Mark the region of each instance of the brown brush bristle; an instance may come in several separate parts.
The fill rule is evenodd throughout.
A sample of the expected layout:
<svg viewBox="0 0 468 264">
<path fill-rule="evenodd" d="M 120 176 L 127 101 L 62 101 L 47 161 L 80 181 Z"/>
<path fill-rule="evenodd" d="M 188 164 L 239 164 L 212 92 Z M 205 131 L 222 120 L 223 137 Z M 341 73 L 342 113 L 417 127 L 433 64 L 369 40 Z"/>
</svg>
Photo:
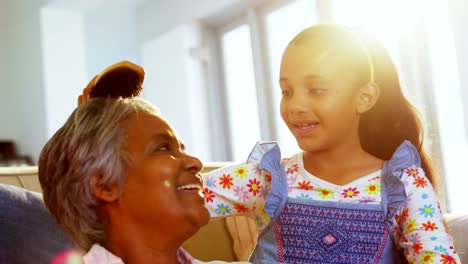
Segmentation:
<svg viewBox="0 0 468 264">
<path fill-rule="evenodd" d="M 90 96 L 91 98 L 96 97 L 113 97 L 115 98 L 120 97 L 127 98 L 131 97 L 138 96 L 142 89 L 142 81 L 139 75 L 134 71 L 127 68 L 123 68 L 110 71 L 101 76 L 95 86 L 91 89 Z"/>
</svg>

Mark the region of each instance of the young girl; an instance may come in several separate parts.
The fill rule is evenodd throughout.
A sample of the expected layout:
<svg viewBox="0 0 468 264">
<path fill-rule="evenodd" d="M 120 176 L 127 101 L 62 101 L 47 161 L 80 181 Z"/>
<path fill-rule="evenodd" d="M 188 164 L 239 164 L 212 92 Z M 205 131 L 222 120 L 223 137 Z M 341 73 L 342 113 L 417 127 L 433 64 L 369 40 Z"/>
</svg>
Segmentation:
<svg viewBox="0 0 468 264">
<path fill-rule="evenodd" d="M 304 30 L 291 41 L 283 54 L 280 73 L 280 83 L 282 92 L 281 115 L 303 151 L 287 159 L 280 160 L 279 148 L 273 143 L 260 144 L 255 147 L 247 163 L 221 169 L 205 174 L 204 199 L 212 217 L 244 214 L 254 218 L 260 231 L 257 246 L 250 259 L 253 263 L 398 263 L 407 261 L 411 263 L 460 263 L 451 238 L 446 231 L 436 193 L 432 187 L 433 169 L 422 146 L 423 136 L 421 125 L 415 110 L 403 95 L 395 67 L 386 50 L 375 40 L 359 32 L 338 25 L 319 25 Z"/>
</svg>

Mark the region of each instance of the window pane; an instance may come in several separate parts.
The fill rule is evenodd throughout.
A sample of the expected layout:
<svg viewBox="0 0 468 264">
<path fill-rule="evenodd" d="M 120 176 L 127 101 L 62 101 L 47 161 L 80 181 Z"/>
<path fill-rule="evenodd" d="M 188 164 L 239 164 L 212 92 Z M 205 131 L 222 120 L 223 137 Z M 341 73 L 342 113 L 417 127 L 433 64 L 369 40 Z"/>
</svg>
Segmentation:
<svg viewBox="0 0 468 264">
<path fill-rule="evenodd" d="M 404 3 L 400 0 L 386 2 L 370 0 L 355 0 L 353 1 L 333 1 L 333 7 L 335 22 L 352 27 L 356 27 L 363 28 L 370 32 L 378 38 L 388 50 L 394 62 L 397 66 L 400 64 L 399 59 L 400 38 L 403 33 L 414 25 L 415 18 L 414 13 L 410 12 L 414 10 L 414 3 L 408 3 L 412 1 L 405 1 Z M 398 19 L 395 19 L 395 14 L 398 14 Z M 405 4 L 401 6 L 398 4 Z"/>
<path fill-rule="evenodd" d="M 249 26 L 243 25 L 225 33 L 222 37 L 222 49 L 224 64 L 224 72 L 229 118 L 230 131 L 232 140 L 233 161 L 245 161 L 255 143 L 261 139 L 260 134 L 257 100 L 254 75 L 252 52 Z"/>
<path fill-rule="evenodd" d="M 431 120 L 424 114 L 433 110 L 436 114 L 439 127 L 433 127 L 436 125 L 423 122 L 426 129 L 426 142 L 440 142 L 441 146 L 443 165 L 449 203 L 451 212 L 460 213 L 468 213 L 468 207 L 464 200 L 464 187 L 468 183 L 467 179 L 459 176 L 465 174 L 466 170 L 463 165 L 468 158 L 468 146 L 464 136 L 465 130 L 456 61 L 453 43 L 453 38 L 449 29 L 447 3 L 443 1 L 410 1 L 398 0 L 385 2 L 372 0 L 356 0 L 352 1 L 334 1 L 334 16 L 337 22 L 345 25 L 363 27 L 380 39 L 389 51 L 397 66 L 403 85 L 408 83 L 409 87 L 403 87 L 411 100 L 423 114 L 423 119 Z M 427 92 L 434 93 L 435 109 L 424 111 L 427 107 L 423 98 Z M 418 73 L 421 64 L 429 63 L 428 68 L 432 70 L 426 77 Z M 420 49 L 427 49 L 428 57 L 417 56 Z M 417 34 L 422 28 L 427 34 L 426 38 L 418 38 L 421 34 Z M 423 85 L 428 82 L 433 88 L 433 92 Z M 431 130 L 435 130 L 434 135 L 440 135 L 440 139 L 430 134 Z M 399 19 L 394 19 L 397 13 Z"/>
<path fill-rule="evenodd" d="M 281 149 L 283 157 L 288 157 L 296 153 L 300 150 L 295 139 L 281 118 L 279 108 L 281 96 L 280 88 L 278 82 L 280 65 L 282 54 L 288 43 L 295 35 L 304 29 L 317 23 L 316 11 L 315 6 L 315 1 L 307 0 L 296 1 L 288 5 L 278 9 L 266 15 L 265 20 L 265 24 L 267 37 L 268 53 L 270 65 L 271 81 L 273 92 L 275 110 L 274 114 L 277 127 L 278 139 Z"/>
<path fill-rule="evenodd" d="M 431 56 L 432 79 L 434 83 L 435 101 L 439 125 L 439 131 L 445 170 L 445 176 L 450 212 L 454 213 L 463 214 L 468 213 L 468 205 L 465 201 L 466 197 L 466 186 L 468 186 L 468 178 L 460 175 L 466 175 L 466 169 L 465 164 L 468 159 L 468 145 L 465 137 L 466 133 L 467 125 L 464 121 L 462 95 L 459 80 L 454 43 L 446 14 L 448 14 L 447 3 L 441 1 L 426 5 L 427 17 L 431 17 L 427 24 L 428 38 Z"/>
</svg>

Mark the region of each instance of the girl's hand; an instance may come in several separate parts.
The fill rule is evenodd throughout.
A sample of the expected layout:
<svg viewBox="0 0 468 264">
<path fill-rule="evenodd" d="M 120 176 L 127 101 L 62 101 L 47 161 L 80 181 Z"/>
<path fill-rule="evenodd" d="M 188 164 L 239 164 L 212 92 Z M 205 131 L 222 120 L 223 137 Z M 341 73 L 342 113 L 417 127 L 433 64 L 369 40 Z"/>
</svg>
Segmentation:
<svg viewBox="0 0 468 264">
<path fill-rule="evenodd" d="M 83 90 L 82 95 L 79 96 L 77 102 L 78 106 L 90 99 L 90 95 L 92 90 L 99 81 L 101 77 L 115 70 L 122 69 L 126 69 L 131 71 L 137 74 L 138 78 L 139 85 L 141 88 L 144 78 L 145 74 L 144 69 L 140 66 L 129 61 L 120 61 L 122 62 L 115 63 L 108 67 L 98 75 L 94 76 L 91 80 Z M 137 94 L 140 93 L 138 89 Z"/>
<path fill-rule="evenodd" d="M 96 79 L 97 79 L 99 75 L 95 75 L 97 76 L 94 76 L 83 90 L 82 93 L 82 95 L 79 95 L 78 100 L 78 106 L 90 99 L 90 93 L 92 89 L 95 85 L 96 83 Z"/>
</svg>

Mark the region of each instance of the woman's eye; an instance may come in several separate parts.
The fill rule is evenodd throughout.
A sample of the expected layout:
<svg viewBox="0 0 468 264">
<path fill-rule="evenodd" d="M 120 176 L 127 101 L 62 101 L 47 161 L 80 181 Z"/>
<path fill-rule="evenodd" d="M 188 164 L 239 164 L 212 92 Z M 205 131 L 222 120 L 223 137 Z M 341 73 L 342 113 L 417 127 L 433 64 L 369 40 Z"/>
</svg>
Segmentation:
<svg viewBox="0 0 468 264">
<path fill-rule="evenodd" d="M 159 145 L 153 148 L 151 152 L 169 151 L 167 150 L 169 150 L 169 146 L 166 144 L 162 145 Z"/>
<path fill-rule="evenodd" d="M 167 146 L 163 146 L 158 150 L 162 151 L 166 151 L 169 150 L 169 147 Z"/>
</svg>

